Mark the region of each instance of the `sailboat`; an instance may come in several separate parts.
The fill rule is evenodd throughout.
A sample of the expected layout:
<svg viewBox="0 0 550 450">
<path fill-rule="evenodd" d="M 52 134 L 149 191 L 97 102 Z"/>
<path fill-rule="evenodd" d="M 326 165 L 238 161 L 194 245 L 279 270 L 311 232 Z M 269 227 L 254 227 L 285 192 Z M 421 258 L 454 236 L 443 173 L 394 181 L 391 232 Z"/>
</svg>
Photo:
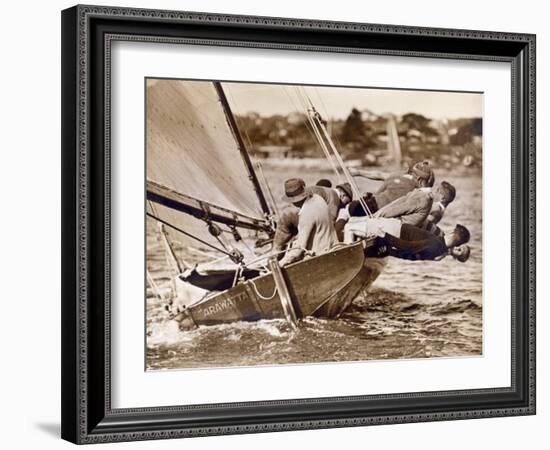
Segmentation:
<svg viewBox="0 0 550 450">
<path fill-rule="evenodd" d="M 268 241 L 274 234 L 276 205 L 265 179 L 257 175 L 223 88 L 220 82 L 163 80 L 147 80 L 147 215 L 159 224 L 162 238 L 175 271 L 177 282 L 197 291 L 199 297 L 169 310 L 182 330 L 225 323 L 271 319 L 284 319 L 294 328 L 301 318 L 309 316 L 337 318 L 346 310 L 357 296 L 372 284 L 384 267 L 384 259 L 366 256 L 375 243 L 371 239 L 348 244 L 340 244 L 327 253 L 313 256 L 281 268 L 276 256 L 250 245 L 252 241 Z M 178 245 L 183 251 L 190 250 L 203 255 L 219 254 L 225 266 L 208 268 L 210 263 L 195 265 L 181 257 L 176 249 Z M 327 150 L 327 143 L 323 138 L 323 147 Z"/>
</svg>

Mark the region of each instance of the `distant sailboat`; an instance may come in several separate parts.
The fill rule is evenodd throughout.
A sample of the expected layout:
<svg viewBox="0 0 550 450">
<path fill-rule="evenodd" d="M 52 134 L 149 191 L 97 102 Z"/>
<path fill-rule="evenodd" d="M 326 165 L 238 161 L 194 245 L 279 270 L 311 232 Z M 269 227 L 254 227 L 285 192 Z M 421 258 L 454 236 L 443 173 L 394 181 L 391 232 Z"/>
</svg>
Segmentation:
<svg viewBox="0 0 550 450">
<path fill-rule="evenodd" d="M 389 155 L 392 159 L 394 163 L 397 167 L 401 167 L 402 157 L 401 147 L 398 134 L 395 116 L 392 114 L 388 116 L 387 124 L 388 150 Z"/>
<path fill-rule="evenodd" d="M 257 176 L 220 83 L 214 82 L 164 80 L 148 80 L 147 93 L 147 214 L 165 227 L 163 235 L 172 260 L 180 258 L 173 249 L 177 242 L 184 251 L 193 249 L 204 255 L 219 254 L 230 267 L 205 269 L 177 261 L 173 267 L 188 269 L 177 275 L 179 280 L 204 290 L 207 294 L 172 312 L 182 329 L 229 322 L 284 318 L 295 327 L 296 320 L 306 316 L 338 317 L 351 303 L 356 296 L 376 279 L 384 265 L 383 260 L 365 257 L 365 248 L 372 246 L 372 241 L 363 241 L 348 245 L 342 244 L 329 252 L 300 261 L 281 269 L 274 255 L 257 255 L 249 244 L 252 238 L 273 236 L 273 214 Z M 208 264 L 214 256 L 205 256 L 203 261 Z"/>
</svg>

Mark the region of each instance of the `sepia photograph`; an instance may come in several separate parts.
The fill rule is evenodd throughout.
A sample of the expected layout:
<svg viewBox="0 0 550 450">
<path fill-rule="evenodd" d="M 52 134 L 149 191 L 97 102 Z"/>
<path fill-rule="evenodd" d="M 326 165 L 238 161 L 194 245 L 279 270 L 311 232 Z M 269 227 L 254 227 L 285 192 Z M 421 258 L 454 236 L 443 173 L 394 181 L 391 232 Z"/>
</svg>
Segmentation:
<svg viewBox="0 0 550 450">
<path fill-rule="evenodd" d="M 61 142 L 61 234 L 61 316 L 47 321 L 61 324 L 61 358 L 44 357 L 61 363 L 61 438 L 77 444 L 157 440 L 264 433 L 268 441 L 301 430 L 335 435 L 333 442 L 342 445 L 336 428 L 361 434 L 360 427 L 410 424 L 402 442 L 448 442 L 448 433 L 422 432 L 420 423 L 448 421 L 448 426 L 482 418 L 496 418 L 481 427 L 499 428 L 503 419 L 540 425 L 537 415 L 536 286 L 536 35 L 517 31 L 523 25 L 484 26 L 484 16 L 459 7 L 455 14 L 422 19 L 399 7 L 378 18 L 350 6 L 311 14 L 296 3 L 287 15 L 249 15 L 212 6 L 208 11 L 147 9 L 140 7 L 78 5 L 61 11 L 61 127 L 51 127 Z M 526 438 L 520 433 L 516 440 L 500 439 L 519 447 Z"/>
<path fill-rule="evenodd" d="M 411 90 L 369 87 L 327 86 L 175 79 L 145 78 L 145 165 L 146 279 L 145 370 L 240 367 L 291 364 L 334 363 L 408 359 L 483 356 L 483 92 Z"/>
</svg>

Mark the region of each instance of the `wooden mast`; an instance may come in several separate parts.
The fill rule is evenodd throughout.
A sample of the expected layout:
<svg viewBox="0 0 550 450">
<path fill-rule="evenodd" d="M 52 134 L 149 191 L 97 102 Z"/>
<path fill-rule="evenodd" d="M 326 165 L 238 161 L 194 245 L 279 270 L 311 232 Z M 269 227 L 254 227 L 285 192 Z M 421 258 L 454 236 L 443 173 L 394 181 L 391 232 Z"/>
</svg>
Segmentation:
<svg viewBox="0 0 550 450">
<path fill-rule="evenodd" d="M 220 82 L 212 82 L 217 92 L 223 108 L 229 125 L 234 135 L 242 157 L 245 164 L 251 181 L 254 187 L 262 209 L 265 214 L 269 216 L 271 213 L 269 206 L 264 195 L 260 184 L 255 172 L 245 145 L 239 130 Z"/>
</svg>

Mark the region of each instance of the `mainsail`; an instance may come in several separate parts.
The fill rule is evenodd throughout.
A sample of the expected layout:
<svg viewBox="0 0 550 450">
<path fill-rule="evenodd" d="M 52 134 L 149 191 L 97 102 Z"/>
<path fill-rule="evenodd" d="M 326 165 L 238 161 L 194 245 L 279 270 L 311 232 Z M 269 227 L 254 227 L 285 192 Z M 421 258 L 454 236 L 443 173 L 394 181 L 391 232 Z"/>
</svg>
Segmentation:
<svg viewBox="0 0 550 450">
<path fill-rule="evenodd" d="M 269 230 L 267 205 L 261 191 L 220 85 L 211 82 L 149 79 L 147 83 L 147 183 L 148 213 L 177 228 L 205 240 L 214 240 L 208 232 L 209 225 L 213 222 L 223 224 L 223 231 L 234 232 L 238 228 L 256 230 Z M 179 241 L 186 245 L 190 243 L 182 233 L 176 233 Z"/>
</svg>

